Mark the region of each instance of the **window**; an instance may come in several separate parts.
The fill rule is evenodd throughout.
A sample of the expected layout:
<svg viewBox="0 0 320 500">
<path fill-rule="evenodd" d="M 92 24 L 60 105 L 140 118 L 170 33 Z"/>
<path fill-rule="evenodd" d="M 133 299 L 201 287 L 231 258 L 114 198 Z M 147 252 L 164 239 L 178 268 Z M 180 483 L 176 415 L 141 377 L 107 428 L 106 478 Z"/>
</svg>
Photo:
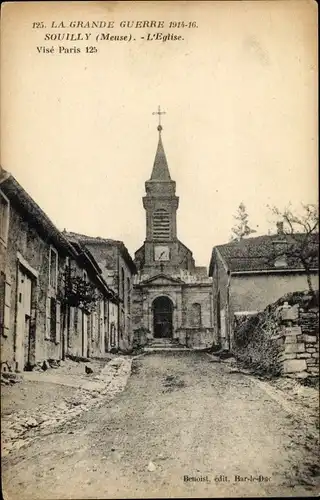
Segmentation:
<svg viewBox="0 0 320 500">
<path fill-rule="evenodd" d="M 60 343 L 60 313 L 61 315 L 60 302 L 56 298 L 51 296 L 52 297 L 47 297 L 46 312 L 46 334 L 45 338 L 52 341 L 56 343 Z"/>
<path fill-rule="evenodd" d="M 74 308 L 74 325 L 73 323 L 74 332 L 77 333 L 78 327 L 78 312 L 79 312 L 78 308 Z"/>
<path fill-rule="evenodd" d="M 92 341 L 94 341 L 96 340 L 97 326 L 97 315 L 96 311 L 93 311 L 91 314 L 91 337 Z"/>
<path fill-rule="evenodd" d="M 51 297 L 50 300 L 50 339 L 54 341 L 55 341 L 56 337 L 56 322 L 57 318 L 56 317 L 57 313 L 56 300 L 54 297 Z"/>
<path fill-rule="evenodd" d="M 168 212 L 164 209 L 156 209 L 153 214 L 153 240 L 166 240 L 170 239 L 170 216 Z"/>
<path fill-rule="evenodd" d="M 105 312 L 106 304 L 104 300 L 100 300 L 99 305 L 99 315 L 98 334 L 99 342 L 101 352 L 103 349 L 104 338 L 105 332 Z"/>
<path fill-rule="evenodd" d="M 52 247 L 50 247 L 49 262 L 49 284 L 52 290 L 55 292 L 57 291 L 58 273 L 58 254 L 56 250 Z"/>
<path fill-rule="evenodd" d="M 9 201 L 5 195 L 0 191 L 0 241 L 6 245 L 7 243 L 8 236 L 9 220 Z"/>
<path fill-rule="evenodd" d="M 110 346 L 111 348 L 116 346 L 116 335 L 115 324 L 113 323 L 111 323 L 110 328 Z"/>
<path fill-rule="evenodd" d="M 0 275 L 0 326 L 1 334 L 5 337 L 7 337 L 9 332 L 10 324 L 11 299 L 11 280 L 9 276 L 1 272 Z"/>
<path fill-rule="evenodd" d="M 191 316 L 192 326 L 196 327 L 200 327 L 201 325 L 201 306 L 199 303 L 196 303 L 192 304 L 191 312 Z"/>
<path fill-rule="evenodd" d="M 50 246 L 49 253 L 49 282 L 48 293 L 46 301 L 46 319 L 45 338 L 52 341 L 56 343 L 60 343 L 60 303 L 57 299 L 58 277 L 58 255 L 57 251 L 54 247 Z"/>
</svg>

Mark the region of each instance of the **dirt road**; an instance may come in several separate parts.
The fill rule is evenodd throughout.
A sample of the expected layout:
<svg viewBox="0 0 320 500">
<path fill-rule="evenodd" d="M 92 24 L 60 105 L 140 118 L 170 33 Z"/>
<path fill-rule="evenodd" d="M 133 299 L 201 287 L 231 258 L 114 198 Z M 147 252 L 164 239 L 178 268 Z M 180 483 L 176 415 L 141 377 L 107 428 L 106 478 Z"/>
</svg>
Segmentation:
<svg viewBox="0 0 320 500">
<path fill-rule="evenodd" d="M 56 429 L 55 433 L 38 438 L 26 448 L 21 449 L 3 460 L 3 486 L 6 499 L 122 498 L 145 497 L 184 497 L 303 496 L 316 494 L 316 487 L 300 484 L 294 473 L 307 457 L 307 450 L 294 438 L 301 435 L 302 423 L 294 419 L 287 410 L 250 377 L 237 373 L 230 373 L 225 365 L 211 362 L 206 354 L 188 353 L 182 354 L 151 354 L 134 361 L 132 375 L 125 390 L 111 402 L 97 409 L 91 409 L 74 420 Z"/>
</svg>

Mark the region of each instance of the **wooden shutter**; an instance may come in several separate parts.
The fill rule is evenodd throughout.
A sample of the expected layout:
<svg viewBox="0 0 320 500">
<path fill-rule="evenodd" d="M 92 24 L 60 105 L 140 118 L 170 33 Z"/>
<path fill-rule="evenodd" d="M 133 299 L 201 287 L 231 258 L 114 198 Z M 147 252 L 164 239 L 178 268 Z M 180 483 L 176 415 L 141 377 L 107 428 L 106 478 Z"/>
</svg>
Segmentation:
<svg viewBox="0 0 320 500">
<path fill-rule="evenodd" d="M 101 302 L 100 300 L 100 346 L 102 350 L 103 348 L 103 344 L 104 340 L 105 328 L 104 330 L 105 324 L 104 325 L 105 307 L 105 303 L 103 299 Z"/>
<path fill-rule="evenodd" d="M 45 339 L 50 339 L 51 335 L 51 297 L 47 297 L 46 302 L 46 315 L 45 334 Z"/>
<path fill-rule="evenodd" d="M 72 342 L 74 335 L 76 335 L 74 323 L 75 312 L 77 315 L 77 309 L 73 308 L 75 307 L 70 307 L 69 327 L 68 338 L 68 347 L 71 348 L 72 346 Z"/>
<path fill-rule="evenodd" d="M 10 322 L 11 300 L 11 281 L 8 275 L 5 277 L 4 288 L 4 301 L 3 322 L 3 334 L 6 338 L 8 335 L 10 326 Z"/>
<path fill-rule="evenodd" d="M 92 312 L 91 322 L 92 328 L 92 341 L 95 340 L 96 336 L 96 322 L 97 314 L 94 310 L 94 312 Z"/>
<path fill-rule="evenodd" d="M 59 301 L 56 301 L 56 334 L 55 341 L 56 343 L 60 343 L 61 327 L 61 306 Z"/>
</svg>

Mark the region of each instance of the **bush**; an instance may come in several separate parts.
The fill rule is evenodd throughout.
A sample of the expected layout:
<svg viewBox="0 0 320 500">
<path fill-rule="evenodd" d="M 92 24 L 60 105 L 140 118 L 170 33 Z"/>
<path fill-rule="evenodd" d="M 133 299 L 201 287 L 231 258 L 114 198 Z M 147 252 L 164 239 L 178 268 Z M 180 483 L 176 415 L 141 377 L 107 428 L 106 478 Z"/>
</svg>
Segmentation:
<svg viewBox="0 0 320 500">
<path fill-rule="evenodd" d="M 278 321 L 276 317 L 276 309 L 286 301 L 290 305 L 297 304 L 306 311 L 316 308 L 316 305 L 319 301 L 319 291 L 315 291 L 314 296 L 307 291 L 298 291 L 285 295 L 269 306 L 262 312 L 254 316 L 249 317 L 236 327 L 234 333 L 234 355 L 247 366 L 249 366 L 261 374 L 280 375 L 280 367 L 278 361 L 278 357 L 279 349 L 274 335 L 278 330 Z"/>
<path fill-rule="evenodd" d="M 260 315 L 250 317 L 237 328 L 234 333 L 234 340 L 236 345 L 240 347 L 245 347 L 254 340 L 255 332 L 261 320 Z"/>
</svg>

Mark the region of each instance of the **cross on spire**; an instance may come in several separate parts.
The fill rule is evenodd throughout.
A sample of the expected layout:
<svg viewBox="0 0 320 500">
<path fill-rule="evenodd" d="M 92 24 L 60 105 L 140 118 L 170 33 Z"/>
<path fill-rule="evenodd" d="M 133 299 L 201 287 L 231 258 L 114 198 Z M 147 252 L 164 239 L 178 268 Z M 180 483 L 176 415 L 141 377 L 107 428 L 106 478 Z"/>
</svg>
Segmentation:
<svg viewBox="0 0 320 500">
<path fill-rule="evenodd" d="M 166 112 L 165 111 L 161 111 L 160 104 L 157 111 L 152 113 L 154 115 L 156 115 L 156 113 L 159 117 L 159 123 L 157 129 L 160 133 L 162 131 L 161 120 L 161 115 L 166 114 Z"/>
</svg>

